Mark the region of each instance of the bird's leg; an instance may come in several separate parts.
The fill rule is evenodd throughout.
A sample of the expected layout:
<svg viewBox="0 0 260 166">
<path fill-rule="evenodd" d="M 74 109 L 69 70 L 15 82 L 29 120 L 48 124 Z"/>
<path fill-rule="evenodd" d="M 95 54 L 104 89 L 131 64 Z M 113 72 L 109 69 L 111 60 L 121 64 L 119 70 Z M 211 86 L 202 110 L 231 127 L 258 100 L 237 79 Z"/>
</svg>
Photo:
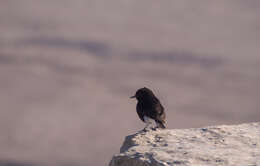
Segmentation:
<svg viewBox="0 0 260 166">
<path fill-rule="evenodd" d="M 150 126 L 151 122 L 147 122 L 144 129 L 146 129 Z"/>
<path fill-rule="evenodd" d="M 144 116 L 144 120 L 146 124 L 144 130 L 144 131 L 148 131 L 148 127 L 152 124 L 151 118 L 150 118 L 146 116 Z"/>
<path fill-rule="evenodd" d="M 151 129 L 154 131 L 156 131 L 156 130 L 158 127 L 157 126 L 153 126 Z"/>
<path fill-rule="evenodd" d="M 151 123 L 149 122 L 148 124 L 147 122 L 143 130 L 145 131 L 149 131 L 149 127 Z"/>
<path fill-rule="evenodd" d="M 156 122 L 156 125 L 154 129 L 156 130 L 160 128 L 158 122 Z"/>
<path fill-rule="evenodd" d="M 158 129 L 165 129 L 165 127 L 164 123 L 156 121 L 155 120 L 156 124 L 155 130 Z"/>
</svg>

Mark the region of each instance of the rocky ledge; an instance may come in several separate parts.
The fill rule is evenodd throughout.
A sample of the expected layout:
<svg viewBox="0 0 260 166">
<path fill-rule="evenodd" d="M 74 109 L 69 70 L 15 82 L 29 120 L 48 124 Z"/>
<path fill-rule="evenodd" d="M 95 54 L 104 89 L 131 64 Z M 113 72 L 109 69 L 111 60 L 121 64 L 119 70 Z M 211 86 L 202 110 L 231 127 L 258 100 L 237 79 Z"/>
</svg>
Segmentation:
<svg viewBox="0 0 260 166">
<path fill-rule="evenodd" d="M 112 166 L 171 166 L 175 165 L 180 166 L 193 166 L 197 165 L 204 166 L 218 166 L 222 165 L 229 166 L 260 166 L 260 122 L 258 123 L 253 123 L 229 126 L 225 125 L 219 126 L 214 126 L 202 128 L 186 129 L 169 129 L 153 131 L 146 131 L 148 132 L 141 131 L 135 134 L 127 136 L 120 150 L 120 154 L 114 155 L 109 165 Z"/>
</svg>

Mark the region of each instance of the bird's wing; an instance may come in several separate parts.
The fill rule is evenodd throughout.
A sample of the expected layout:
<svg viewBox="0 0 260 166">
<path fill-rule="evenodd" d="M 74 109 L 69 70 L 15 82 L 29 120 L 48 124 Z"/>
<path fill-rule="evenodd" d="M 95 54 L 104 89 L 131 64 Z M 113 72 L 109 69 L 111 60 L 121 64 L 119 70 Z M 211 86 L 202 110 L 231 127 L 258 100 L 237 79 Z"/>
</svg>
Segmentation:
<svg viewBox="0 0 260 166">
<path fill-rule="evenodd" d="M 164 107 L 159 103 L 157 104 L 156 105 L 154 110 L 156 113 L 156 119 L 164 123 L 165 123 L 165 116 Z"/>
</svg>

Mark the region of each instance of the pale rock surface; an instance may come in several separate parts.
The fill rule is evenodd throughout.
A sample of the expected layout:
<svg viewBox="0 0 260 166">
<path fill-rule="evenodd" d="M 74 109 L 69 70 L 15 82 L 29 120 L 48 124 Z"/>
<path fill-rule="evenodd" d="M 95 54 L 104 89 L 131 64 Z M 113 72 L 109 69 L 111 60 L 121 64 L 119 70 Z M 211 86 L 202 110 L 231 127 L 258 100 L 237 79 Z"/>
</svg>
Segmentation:
<svg viewBox="0 0 260 166">
<path fill-rule="evenodd" d="M 198 165 L 203 166 L 218 166 L 222 165 L 229 166 L 260 166 L 260 122 L 256 123 L 253 123 L 229 126 L 224 125 L 201 128 L 187 129 L 169 129 L 145 132 L 141 131 L 135 134 L 127 136 L 120 150 L 120 154 L 115 155 L 110 162 L 109 166 L 171 166 L 175 165 L 182 166 L 194 166 Z"/>
</svg>

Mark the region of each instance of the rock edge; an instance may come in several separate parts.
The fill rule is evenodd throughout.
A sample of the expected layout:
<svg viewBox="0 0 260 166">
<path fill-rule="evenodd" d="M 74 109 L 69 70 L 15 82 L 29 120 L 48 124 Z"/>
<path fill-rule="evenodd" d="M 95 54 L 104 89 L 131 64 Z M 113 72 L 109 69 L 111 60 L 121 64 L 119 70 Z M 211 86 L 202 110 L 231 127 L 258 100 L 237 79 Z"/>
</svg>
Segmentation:
<svg viewBox="0 0 260 166">
<path fill-rule="evenodd" d="M 110 162 L 109 166 L 174 166 L 172 165 L 185 166 L 197 165 L 206 166 L 218 166 L 222 165 L 229 166 L 260 166 L 260 122 L 252 123 L 237 125 L 232 125 L 212 126 L 203 128 L 181 129 L 169 129 L 145 132 L 141 131 L 135 134 L 127 136 L 120 150 L 120 154 L 115 154 Z"/>
</svg>

